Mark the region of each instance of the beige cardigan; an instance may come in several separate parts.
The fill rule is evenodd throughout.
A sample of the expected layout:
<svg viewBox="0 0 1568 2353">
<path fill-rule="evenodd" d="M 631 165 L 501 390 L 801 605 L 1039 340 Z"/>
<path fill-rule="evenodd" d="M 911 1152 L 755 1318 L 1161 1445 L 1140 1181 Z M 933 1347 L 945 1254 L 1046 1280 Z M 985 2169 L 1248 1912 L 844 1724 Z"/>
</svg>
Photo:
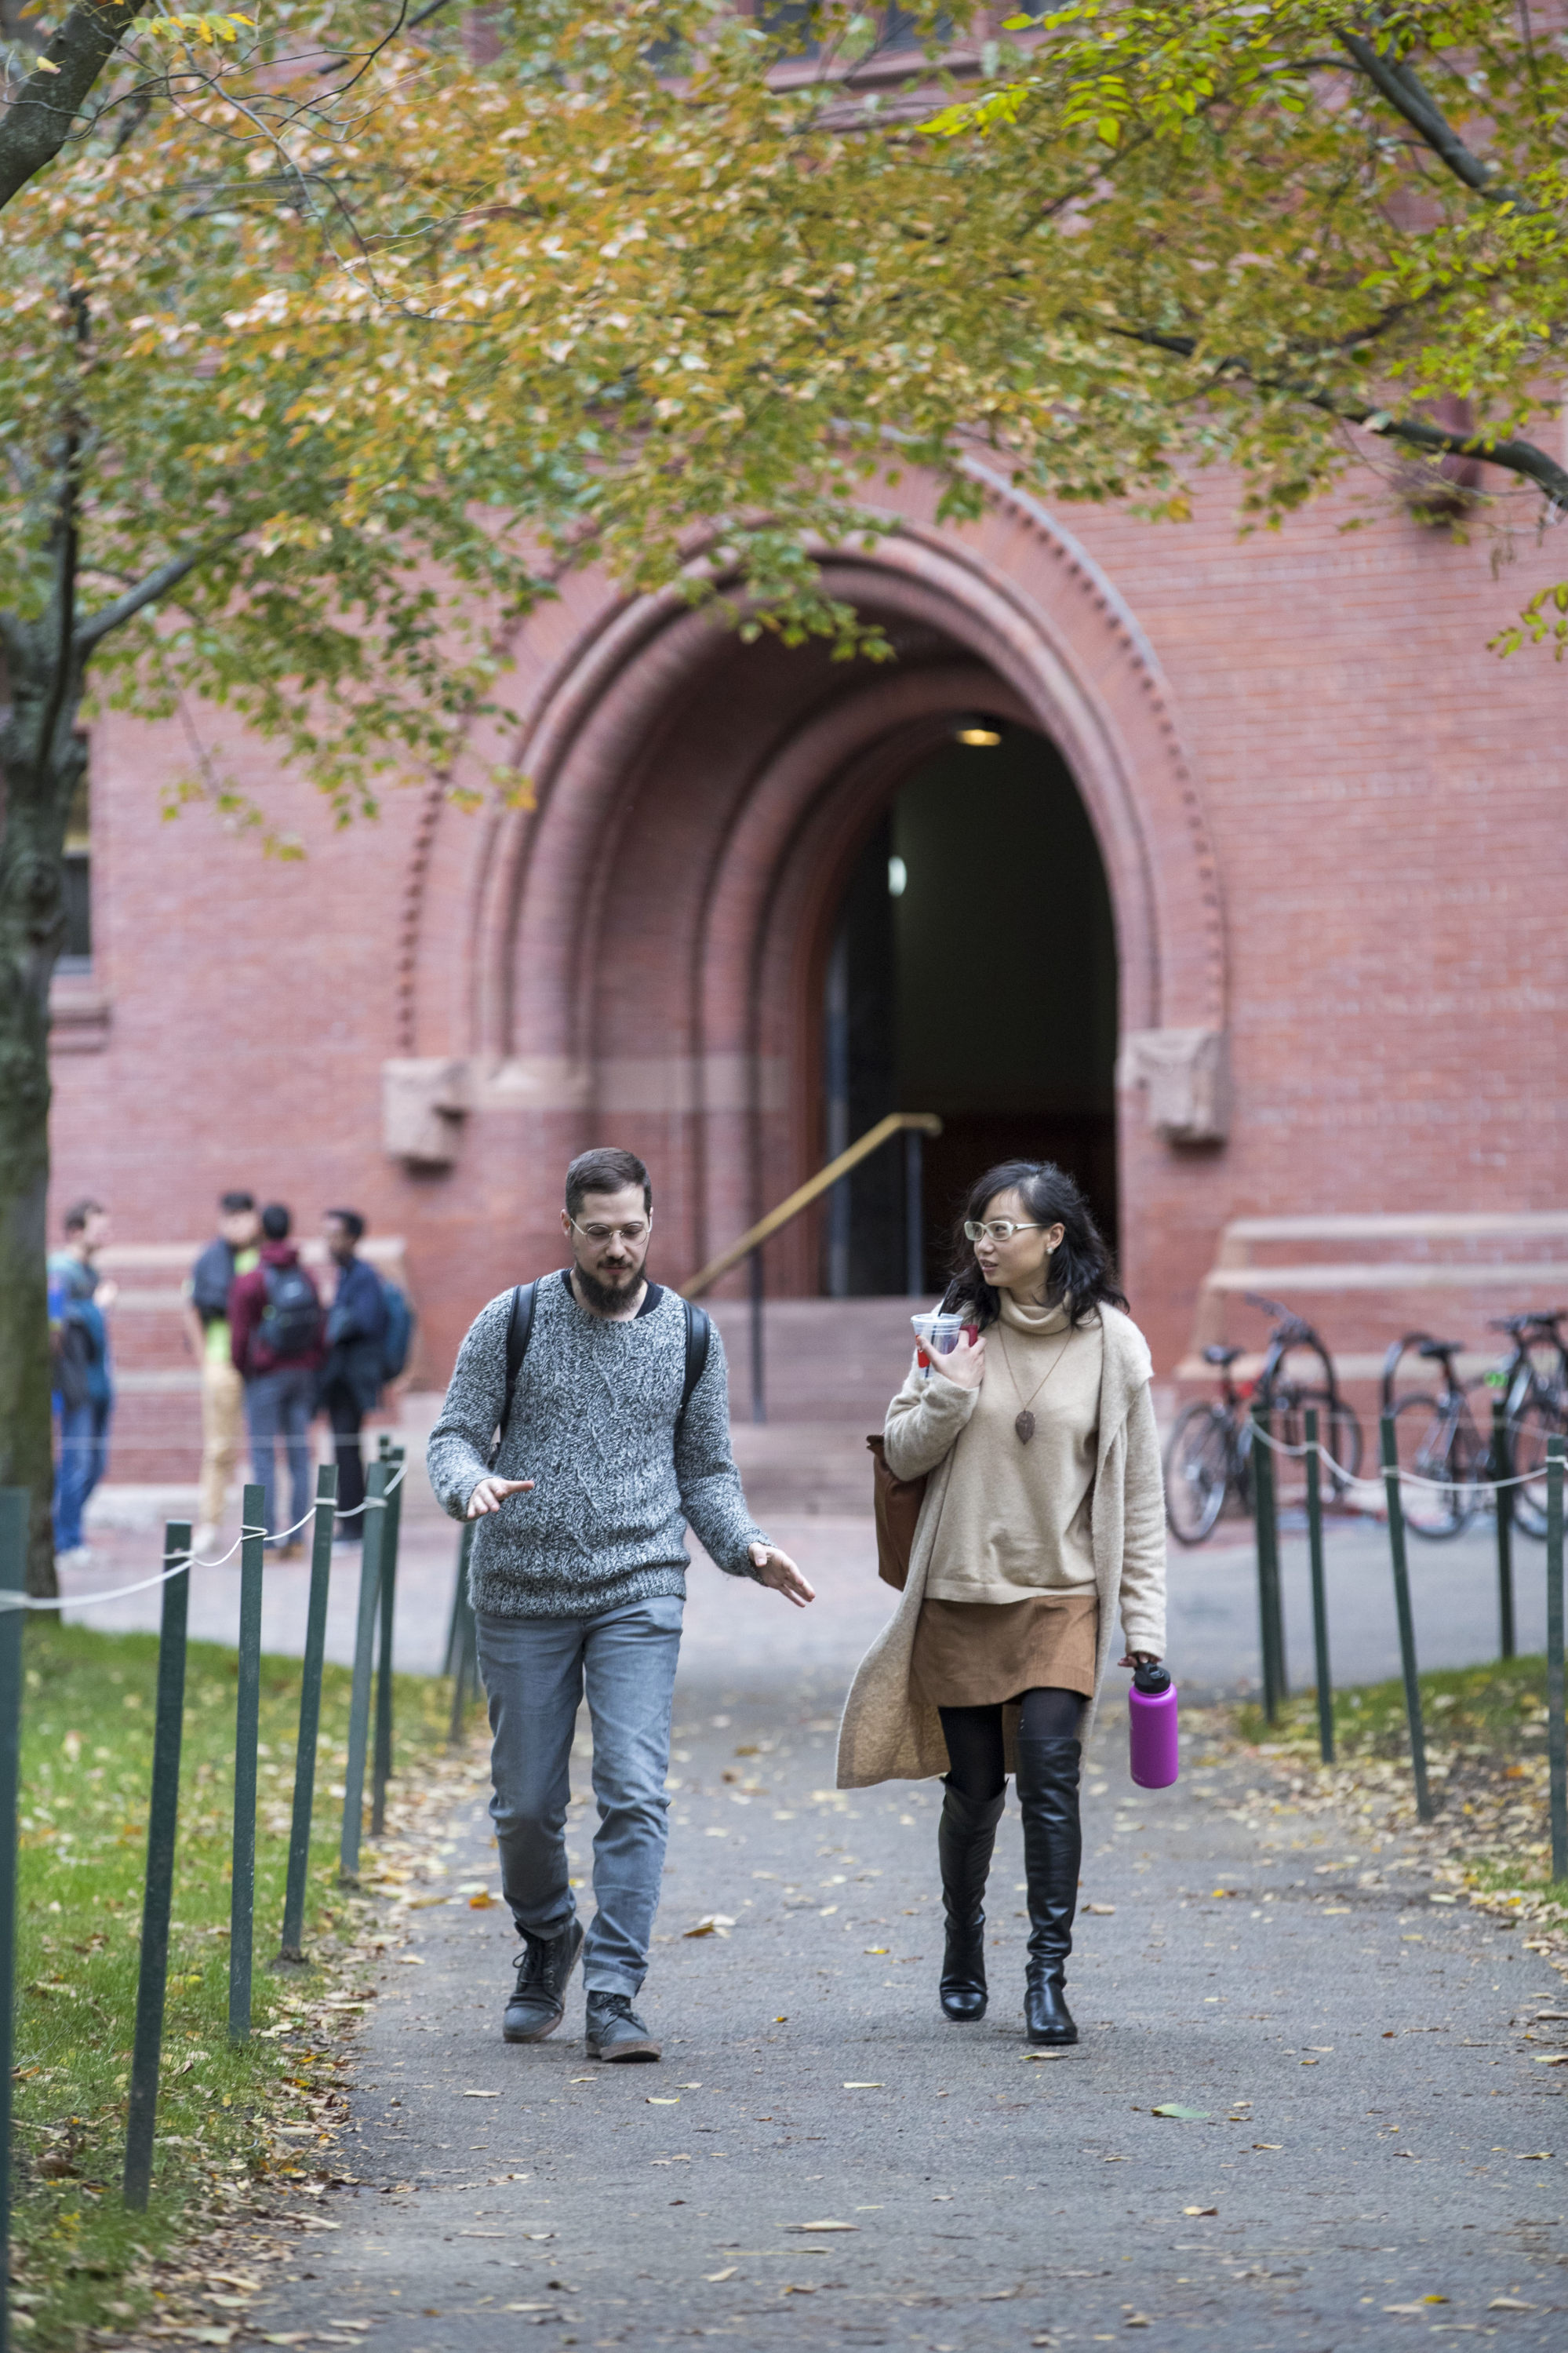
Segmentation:
<svg viewBox="0 0 1568 2353">
<path fill-rule="evenodd" d="M 1088 1741 L 1123 1604 L 1140 1629 L 1139 1647 L 1163 1653 L 1165 1538 L 1162 1472 L 1151 1388 L 1152 1361 L 1145 1340 L 1129 1316 L 1107 1305 L 1100 1309 L 1104 1335 L 1097 1464 L 1092 1509 L 1092 1537 L 1100 1611 L 1095 1699 L 1086 1704 L 1079 1736 Z M 949 1473 L 955 1425 L 945 1414 L 933 1432 L 919 1409 L 928 1392 L 917 1365 L 889 1409 L 885 1433 L 887 1461 L 898 1477 L 930 1476 L 911 1548 L 909 1577 L 897 1610 L 858 1667 L 845 1705 L 838 1738 L 837 1787 L 854 1788 L 893 1778 L 928 1778 L 946 1772 L 949 1760 L 937 1710 L 919 1700 L 909 1681 L 914 1635 Z M 1004 1726 L 1010 1771 L 1016 1711 L 1009 1708 Z"/>
</svg>

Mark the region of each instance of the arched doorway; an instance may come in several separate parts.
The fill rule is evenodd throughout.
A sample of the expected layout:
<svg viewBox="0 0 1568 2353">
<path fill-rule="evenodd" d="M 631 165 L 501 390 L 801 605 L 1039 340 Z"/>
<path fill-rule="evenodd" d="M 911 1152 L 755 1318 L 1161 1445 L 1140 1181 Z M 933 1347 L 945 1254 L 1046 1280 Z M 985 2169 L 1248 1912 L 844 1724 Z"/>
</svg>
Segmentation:
<svg viewBox="0 0 1568 2353">
<path fill-rule="evenodd" d="M 1108 1236 L 1117 1232 L 1114 1073 L 1118 1029 L 1116 944 L 1110 890 L 1093 828 L 1067 765 L 1045 735 L 988 712 L 954 714 L 948 738 L 909 773 L 866 839 L 844 892 L 823 989 L 823 1074 L 827 1150 L 835 1152 L 891 1109 L 935 1111 L 944 1132 L 924 1146 L 921 1288 L 941 1288 L 950 1222 L 975 1174 L 989 1163 L 1014 1156 L 1055 1160 L 1079 1181 Z M 884 1150 L 837 1187 L 825 1224 L 823 1288 L 833 1296 L 902 1292 L 911 1272 L 904 1169 L 895 1152 Z"/>
</svg>

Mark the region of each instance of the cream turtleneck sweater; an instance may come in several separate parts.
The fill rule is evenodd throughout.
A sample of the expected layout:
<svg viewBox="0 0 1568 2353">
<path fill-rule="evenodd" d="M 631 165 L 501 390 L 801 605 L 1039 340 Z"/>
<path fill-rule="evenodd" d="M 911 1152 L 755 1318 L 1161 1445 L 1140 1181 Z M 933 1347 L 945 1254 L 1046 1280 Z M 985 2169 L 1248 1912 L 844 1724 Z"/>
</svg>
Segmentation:
<svg viewBox="0 0 1568 2353">
<path fill-rule="evenodd" d="M 950 1406 L 959 1428 L 925 1590 L 931 1599 L 980 1603 L 1015 1602 L 1042 1589 L 1093 1588 L 1096 1580 L 1091 1538 L 1092 1490 L 1097 1459 L 1103 1336 L 1098 1315 L 1074 1330 L 1062 1305 L 1047 1309 L 1021 1304 L 1003 1291 L 999 1322 L 986 1332 L 985 1370 L 978 1392 L 962 1390 L 933 1367 L 928 1381 L 931 1406 Z M 1027 1445 L 1020 1442 L 1014 1424 L 1026 1407 L 1035 1416 L 1035 1432 Z"/>
</svg>

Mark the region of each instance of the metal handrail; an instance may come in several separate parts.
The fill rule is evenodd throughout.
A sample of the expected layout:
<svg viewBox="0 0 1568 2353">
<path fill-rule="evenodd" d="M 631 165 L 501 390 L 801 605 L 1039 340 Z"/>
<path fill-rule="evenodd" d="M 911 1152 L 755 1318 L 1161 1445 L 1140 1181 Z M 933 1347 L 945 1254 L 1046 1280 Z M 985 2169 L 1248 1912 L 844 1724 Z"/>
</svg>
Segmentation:
<svg viewBox="0 0 1568 2353">
<path fill-rule="evenodd" d="M 942 1133 L 942 1120 L 932 1113 L 900 1113 L 887 1115 L 750 1229 L 738 1240 L 710 1261 L 683 1286 L 685 1296 L 694 1299 L 773 1236 L 898 1132 L 910 1130 L 935 1137 Z"/>
</svg>

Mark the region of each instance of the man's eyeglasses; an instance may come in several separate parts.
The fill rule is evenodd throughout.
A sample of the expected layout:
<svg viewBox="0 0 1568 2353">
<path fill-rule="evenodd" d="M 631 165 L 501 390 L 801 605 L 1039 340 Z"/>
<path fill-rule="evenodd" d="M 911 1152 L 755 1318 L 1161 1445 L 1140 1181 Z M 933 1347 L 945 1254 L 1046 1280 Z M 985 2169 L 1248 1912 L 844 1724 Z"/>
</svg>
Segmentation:
<svg viewBox="0 0 1568 2353">
<path fill-rule="evenodd" d="M 1039 1229 L 1042 1221 L 1013 1221 L 1006 1219 L 990 1221 L 965 1220 L 963 1228 L 964 1235 L 972 1242 L 977 1242 L 984 1235 L 997 1242 L 1006 1242 L 1022 1230 Z"/>
<path fill-rule="evenodd" d="M 569 1219 L 574 1228 L 597 1248 L 617 1238 L 629 1246 L 636 1247 L 647 1238 L 650 1230 L 651 1219 L 646 1219 L 617 1226 L 595 1223 L 584 1226 L 574 1219 Z"/>
</svg>

